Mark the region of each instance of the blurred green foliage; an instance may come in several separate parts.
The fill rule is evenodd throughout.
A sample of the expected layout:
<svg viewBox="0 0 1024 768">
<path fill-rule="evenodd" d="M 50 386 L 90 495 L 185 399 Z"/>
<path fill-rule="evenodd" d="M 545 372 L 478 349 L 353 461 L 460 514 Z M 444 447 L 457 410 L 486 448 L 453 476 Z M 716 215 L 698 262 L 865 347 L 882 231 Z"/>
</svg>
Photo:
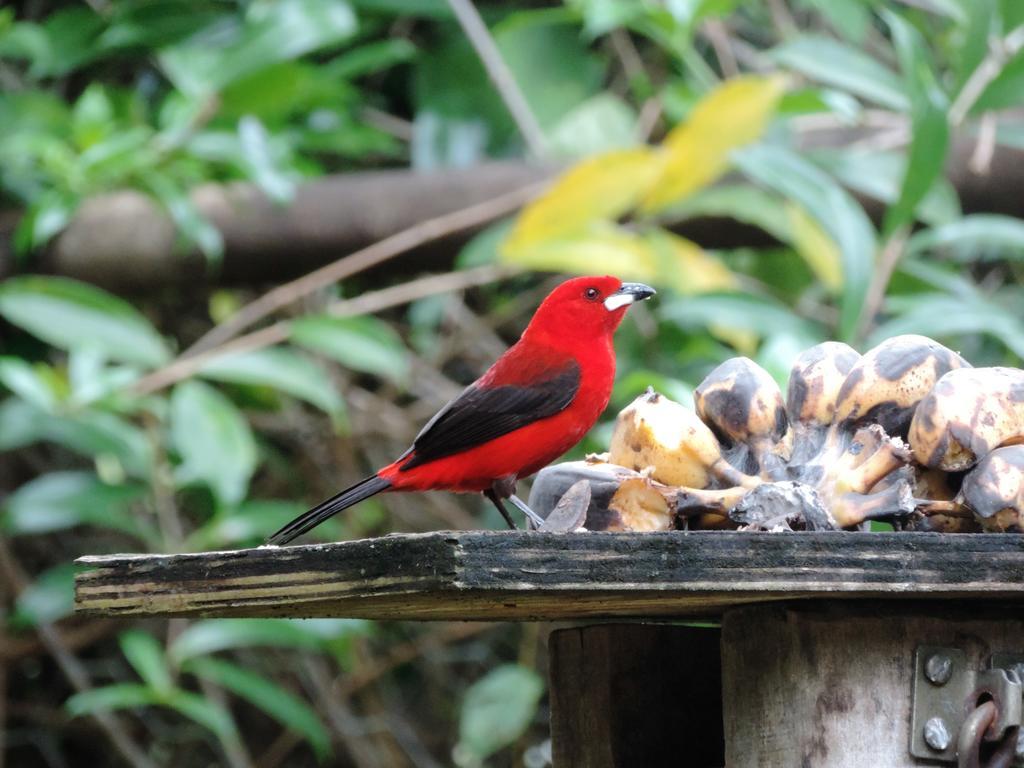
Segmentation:
<svg viewBox="0 0 1024 768">
<path fill-rule="evenodd" d="M 793 0 L 768 4 L 745 0 L 570 0 L 563 5 L 497 3 L 480 6 L 492 37 L 544 133 L 543 160 L 571 165 L 565 176 L 523 213 L 482 231 L 457 257 L 458 270 L 501 260 L 549 272 L 608 271 L 649 280 L 661 287 L 657 303 L 635 307 L 618 337 L 620 375 L 609 414 L 575 452 L 604 449 L 613 412 L 650 385 L 683 402 L 710 367 L 735 354 L 748 354 L 784 383 L 796 352 L 828 338 L 842 338 L 862 349 L 896 333 L 925 333 L 955 348 L 975 364 L 1019 364 L 1024 355 L 1024 221 L 988 210 L 964 212 L 949 169 L 955 143 L 975 140 L 973 163 L 1004 147 L 1024 147 L 1024 5 L 1016 0 Z M 273 346 L 214 355 L 191 375 L 140 394 L 138 383 L 163 374 L 190 340 L 253 296 L 257 287 L 222 290 L 209 297 L 121 297 L 67 278 L 23 274 L 0 283 L 0 534 L 28 576 L 5 592 L 0 627 L 13 648 L 41 628 L 90 629 L 70 616 L 74 556 L 105 551 L 176 551 L 253 546 L 308 505 L 390 457 L 429 415 L 515 336 L 551 281 L 527 273 L 470 294 L 427 297 L 378 317 L 334 317 L 327 311 L 335 293 L 289 317 L 287 339 Z M 45 1 L 0 8 L 0 208 L 16 211 L 15 243 L 25 270 L 86 200 L 125 187 L 146 191 L 170 212 L 183 242 L 217 261 L 221 235 L 198 212 L 188 193 L 202 183 L 247 179 L 285 206 L 303 179 L 348 170 L 406 165 L 427 170 L 527 154 L 517 126 L 444 0 L 102 0 L 88 3 Z M 8 695 L 25 699 L 7 731 L 12 765 L 57 753 L 65 763 L 121 764 L 82 717 L 106 710 L 146 714 L 123 721 L 161 764 L 312 765 L 421 764 L 544 764 L 544 699 L 530 627 L 473 635 L 353 621 L 231 621 L 141 625 L 81 642 L 94 685 L 78 692 L 34 646 L 8 668 Z M 326 540 L 473 523 L 466 511 L 499 528 L 493 513 L 426 496 L 368 502 L 312 534 Z M 760 230 L 766 245 L 709 250 L 671 230 L 706 216 Z M 397 269 L 371 280 L 356 275 L 335 292 L 346 297 L 404 275 Z M 816 131 L 841 137 L 830 143 L 812 141 Z"/>
</svg>

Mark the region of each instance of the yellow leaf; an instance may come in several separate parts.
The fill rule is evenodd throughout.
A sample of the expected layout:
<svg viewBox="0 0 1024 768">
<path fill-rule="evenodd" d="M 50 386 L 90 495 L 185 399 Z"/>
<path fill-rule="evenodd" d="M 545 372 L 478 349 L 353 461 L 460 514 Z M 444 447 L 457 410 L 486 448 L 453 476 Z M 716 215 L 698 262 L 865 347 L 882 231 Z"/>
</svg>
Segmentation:
<svg viewBox="0 0 1024 768">
<path fill-rule="evenodd" d="M 652 280 L 655 262 L 650 244 L 635 234 L 606 221 L 597 221 L 589 224 L 586 229 L 575 234 L 534 243 L 512 249 L 501 247 L 502 261 L 537 270 L 583 274 L 610 274 L 629 280 Z"/>
<path fill-rule="evenodd" d="M 690 117 L 671 131 L 662 145 L 665 161 L 660 174 L 640 206 L 646 212 L 656 212 L 684 198 L 715 180 L 728 168 L 729 152 L 760 137 L 774 113 L 785 86 L 785 79 L 779 76 L 743 76 L 727 81 L 697 103 Z"/>
<path fill-rule="evenodd" d="M 742 355 L 752 357 L 756 354 L 759 343 L 759 335 L 752 331 L 720 324 L 708 324 L 708 331 L 717 339 L 731 346 Z"/>
<path fill-rule="evenodd" d="M 731 290 L 737 287 L 736 277 L 724 263 L 689 240 L 660 229 L 648 232 L 646 238 L 651 245 L 656 259 L 655 270 L 658 274 L 660 283 L 671 286 L 683 295 L 722 290 Z"/>
<path fill-rule="evenodd" d="M 601 219 L 613 220 L 634 207 L 659 172 L 660 155 L 645 147 L 607 152 L 584 160 L 562 175 L 545 194 L 527 206 L 521 213 L 503 247 L 506 253 L 512 254 L 550 240 L 584 233 L 590 224 Z"/>
<path fill-rule="evenodd" d="M 552 239 L 512 251 L 502 250 L 503 261 L 538 270 L 584 274 L 611 274 L 626 280 L 637 280 L 673 288 L 684 295 L 737 288 L 736 276 L 718 258 L 704 251 L 695 243 L 658 228 L 639 234 L 606 221 L 591 222 L 586 230 L 575 235 Z"/>
<path fill-rule="evenodd" d="M 836 244 L 820 225 L 803 207 L 791 202 L 786 202 L 787 219 L 791 233 L 791 242 L 796 251 L 805 261 L 817 277 L 830 292 L 835 293 L 842 289 L 843 275 L 840 250 Z"/>
</svg>

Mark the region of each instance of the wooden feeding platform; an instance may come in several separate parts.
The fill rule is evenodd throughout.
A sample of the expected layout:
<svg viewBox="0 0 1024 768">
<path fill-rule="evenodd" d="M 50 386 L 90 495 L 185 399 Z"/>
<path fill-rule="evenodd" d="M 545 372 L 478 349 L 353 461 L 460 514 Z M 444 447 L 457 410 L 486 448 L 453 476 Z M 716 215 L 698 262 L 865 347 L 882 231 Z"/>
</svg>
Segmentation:
<svg viewBox="0 0 1024 768">
<path fill-rule="evenodd" d="M 351 617 L 392 620 L 560 621 L 549 642 L 552 740 L 556 767 L 673 765 L 778 768 L 900 767 L 956 763 L 956 739 L 982 696 L 1000 702 L 1000 720 L 991 725 L 983 756 L 1016 735 L 1022 695 L 1011 668 L 1004 681 L 999 670 L 1024 661 L 1024 536 L 830 532 L 777 534 L 711 531 L 653 533 L 436 532 L 328 544 L 175 555 L 84 556 L 76 583 L 76 610 L 96 616 Z M 922 683 L 925 665 L 934 666 L 936 653 L 949 662 L 951 681 Z M 696 619 L 713 622 L 712 627 L 680 622 Z M 937 716 L 948 733 L 947 740 L 934 721 Z"/>
</svg>

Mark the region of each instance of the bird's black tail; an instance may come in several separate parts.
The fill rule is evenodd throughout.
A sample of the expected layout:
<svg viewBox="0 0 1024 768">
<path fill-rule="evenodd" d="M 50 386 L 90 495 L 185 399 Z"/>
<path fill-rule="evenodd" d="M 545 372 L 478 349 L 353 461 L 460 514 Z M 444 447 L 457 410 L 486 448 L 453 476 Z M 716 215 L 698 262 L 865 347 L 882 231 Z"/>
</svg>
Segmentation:
<svg viewBox="0 0 1024 768">
<path fill-rule="evenodd" d="M 284 545 L 345 509 L 389 488 L 391 482 L 376 475 L 373 475 L 359 482 L 294 519 L 268 538 L 267 545 Z"/>
</svg>

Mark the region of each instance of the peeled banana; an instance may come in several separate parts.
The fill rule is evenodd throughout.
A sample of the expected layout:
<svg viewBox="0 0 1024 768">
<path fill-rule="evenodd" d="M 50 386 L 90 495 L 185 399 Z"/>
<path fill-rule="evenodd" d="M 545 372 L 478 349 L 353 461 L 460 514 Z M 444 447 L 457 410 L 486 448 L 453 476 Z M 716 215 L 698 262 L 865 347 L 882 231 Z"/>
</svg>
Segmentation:
<svg viewBox="0 0 1024 768">
<path fill-rule="evenodd" d="M 778 385 L 768 372 L 746 357 L 738 357 L 726 361 L 714 369 L 694 391 L 695 410 L 699 418 L 709 426 L 725 447 L 725 458 L 743 472 L 777 480 L 784 479 L 785 451 L 780 444 L 787 430 L 788 420 L 784 401 Z"/>
<path fill-rule="evenodd" d="M 971 511 L 984 530 L 999 532 L 1024 532 L 1024 445 L 1014 445 L 996 449 L 985 456 L 972 471 L 965 476 L 958 499 Z"/>
<path fill-rule="evenodd" d="M 968 469 L 998 447 L 1024 441 L 1024 371 L 1014 368 L 994 367 L 956 370 L 946 372 L 919 406 L 911 424 L 909 438 L 916 460 L 926 466 L 950 472 Z"/>
<path fill-rule="evenodd" d="M 753 486 L 758 480 L 739 471 L 724 458 L 718 441 L 710 429 L 689 409 L 653 391 L 649 391 L 634 400 L 618 417 L 609 448 L 608 462 L 639 471 L 648 471 L 653 479 L 669 485 L 703 489 L 717 481 L 729 485 Z"/>
<path fill-rule="evenodd" d="M 938 380 L 949 371 L 970 366 L 960 356 L 937 342 L 919 335 L 902 335 L 886 340 L 866 353 L 851 369 L 838 393 L 833 424 L 853 424 L 874 423 L 879 425 L 890 435 L 905 436 L 917 406 L 932 390 Z"/>
<path fill-rule="evenodd" d="M 548 510 L 564 496 L 561 513 L 579 514 L 587 501 L 585 525 L 588 530 L 652 530 L 745 527 L 757 530 L 856 528 L 872 520 L 888 520 L 899 530 L 959 532 L 1021 530 L 1024 513 L 1024 370 L 1005 368 L 973 368 L 955 352 L 924 336 L 906 335 L 887 340 L 862 355 L 847 345 L 829 341 L 802 352 L 794 362 L 785 399 L 770 374 L 746 357 L 733 358 L 714 368 L 695 390 L 693 411 L 649 389 L 619 414 L 607 455 L 586 464 L 566 464 L 540 472 L 530 505 Z M 580 478 L 589 483 L 590 494 L 580 493 Z"/>
<path fill-rule="evenodd" d="M 791 370 L 787 391 L 786 408 L 790 422 L 790 430 L 786 437 L 791 458 L 794 463 L 804 463 L 813 457 L 819 450 L 825 438 L 826 431 L 832 423 L 839 392 L 847 376 L 862 356 L 851 347 L 840 342 L 826 342 L 805 350 L 797 358 Z"/>
</svg>

